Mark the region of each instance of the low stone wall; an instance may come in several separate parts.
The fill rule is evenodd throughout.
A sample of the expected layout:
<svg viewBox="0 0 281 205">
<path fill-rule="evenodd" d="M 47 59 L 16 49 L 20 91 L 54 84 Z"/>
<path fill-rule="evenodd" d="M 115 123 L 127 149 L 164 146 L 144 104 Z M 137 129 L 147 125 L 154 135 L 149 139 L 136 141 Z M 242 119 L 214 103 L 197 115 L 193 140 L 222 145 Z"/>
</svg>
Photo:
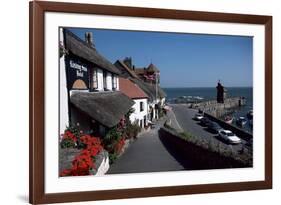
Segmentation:
<svg viewBox="0 0 281 205">
<path fill-rule="evenodd" d="M 96 156 L 96 168 L 98 169 L 93 170 L 92 174 L 96 176 L 102 176 L 106 174 L 109 169 L 110 165 L 109 166 L 109 161 L 108 152 L 104 150 L 101 153 Z"/>
<path fill-rule="evenodd" d="M 59 172 L 61 173 L 62 171 L 66 169 L 70 169 L 72 166 L 72 162 L 75 158 L 81 151 L 81 150 L 73 148 L 67 148 L 61 149 L 60 147 L 59 152 Z M 103 150 L 97 155 L 95 159 L 95 163 L 96 169 L 90 171 L 90 174 L 98 176 L 104 175 L 108 170 L 109 168 L 109 161 L 108 152 L 105 150 Z"/>
<path fill-rule="evenodd" d="M 206 113 L 204 113 L 204 116 L 208 117 L 211 120 L 217 123 L 223 128 L 229 130 L 230 130 L 238 136 L 243 139 L 247 141 L 252 140 L 253 136 L 252 134 L 248 132 L 237 127 L 227 123 L 222 120 L 219 119 L 210 114 Z"/>
<path fill-rule="evenodd" d="M 171 154 L 188 170 L 216 169 L 227 168 L 235 168 L 252 167 L 252 160 L 239 160 L 236 158 L 237 156 L 225 156 L 213 151 L 206 148 L 202 147 L 195 143 L 182 138 L 179 133 L 169 129 L 165 128 L 161 128 L 159 131 L 159 135 L 161 140 Z"/>
<path fill-rule="evenodd" d="M 233 97 L 231 98 L 226 98 L 224 102 L 225 103 L 217 103 L 217 101 L 215 100 L 207 101 L 191 105 L 191 108 L 196 108 L 208 113 L 216 117 L 220 117 L 225 115 L 233 111 L 233 109 L 237 108 L 237 107 L 245 105 L 246 101 L 245 99 L 238 97 Z"/>
</svg>

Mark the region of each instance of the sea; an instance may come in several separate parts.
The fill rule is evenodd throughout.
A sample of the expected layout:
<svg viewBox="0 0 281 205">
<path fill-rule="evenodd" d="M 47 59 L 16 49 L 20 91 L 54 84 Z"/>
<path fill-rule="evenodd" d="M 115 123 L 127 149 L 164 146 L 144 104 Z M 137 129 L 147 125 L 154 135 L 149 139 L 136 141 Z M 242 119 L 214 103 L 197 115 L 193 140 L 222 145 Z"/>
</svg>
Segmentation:
<svg viewBox="0 0 281 205">
<path fill-rule="evenodd" d="M 199 88 L 195 87 L 197 88 L 163 88 L 163 89 L 167 95 L 167 99 L 166 97 L 168 103 L 173 103 L 180 102 L 184 100 L 186 102 L 199 102 L 212 100 L 216 100 L 216 88 L 214 87 L 209 87 Z M 246 101 L 246 105 L 236 108 L 238 109 L 233 110 L 232 116 L 236 118 L 236 119 L 240 117 L 245 117 L 247 120 L 247 113 L 251 110 L 253 110 L 253 88 L 251 87 L 228 87 L 226 88 L 227 92 L 227 96 L 230 97 L 245 97 Z M 249 132 L 252 132 L 252 127 L 248 121 L 245 126 L 241 129 L 243 129 Z M 233 123 L 235 124 L 235 119 Z"/>
</svg>

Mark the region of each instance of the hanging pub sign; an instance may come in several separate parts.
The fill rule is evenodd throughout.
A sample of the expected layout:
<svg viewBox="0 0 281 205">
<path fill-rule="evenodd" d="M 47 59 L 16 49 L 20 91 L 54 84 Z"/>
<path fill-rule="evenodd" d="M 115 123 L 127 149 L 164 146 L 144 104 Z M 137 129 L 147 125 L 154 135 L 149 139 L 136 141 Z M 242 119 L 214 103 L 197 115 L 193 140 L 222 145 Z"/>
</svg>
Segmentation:
<svg viewBox="0 0 281 205">
<path fill-rule="evenodd" d="M 89 87 L 89 65 L 78 58 L 74 56 L 69 56 L 66 60 L 67 80 L 68 89 L 88 89 Z"/>
</svg>

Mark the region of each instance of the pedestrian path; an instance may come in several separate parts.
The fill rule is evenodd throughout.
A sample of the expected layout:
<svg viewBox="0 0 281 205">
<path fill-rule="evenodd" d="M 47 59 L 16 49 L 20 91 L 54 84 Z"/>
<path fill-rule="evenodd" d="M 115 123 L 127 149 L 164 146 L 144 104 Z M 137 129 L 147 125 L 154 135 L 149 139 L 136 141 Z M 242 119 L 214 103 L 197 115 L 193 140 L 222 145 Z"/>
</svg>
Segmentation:
<svg viewBox="0 0 281 205">
<path fill-rule="evenodd" d="M 158 135 L 158 131 L 163 122 L 159 123 L 159 121 L 154 128 L 147 132 L 142 133 L 136 141 L 132 143 L 122 156 L 113 164 L 111 166 L 107 174 L 126 173 L 138 173 L 147 172 L 168 171 L 173 171 L 184 170 L 184 168 L 169 152 L 163 144 L 160 139 Z"/>
</svg>

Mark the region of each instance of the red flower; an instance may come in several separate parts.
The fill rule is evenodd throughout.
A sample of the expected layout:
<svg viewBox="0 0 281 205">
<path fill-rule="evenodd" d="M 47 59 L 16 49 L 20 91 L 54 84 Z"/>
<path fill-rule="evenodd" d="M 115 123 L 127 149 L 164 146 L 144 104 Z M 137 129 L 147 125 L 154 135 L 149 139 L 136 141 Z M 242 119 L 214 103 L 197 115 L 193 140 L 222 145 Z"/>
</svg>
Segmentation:
<svg viewBox="0 0 281 205">
<path fill-rule="evenodd" d="M 68 130 L 67 129 L 63 135 L 62 133 L 62 140 L 70 140 L 74 142 L 77 142 L 77 138 L 73 133 Z"/>
<path fill-rule="evenodd" d="M 72 162 L 72 168 L 67 170 L 63 170 L 60 174 L 60 176 L 78 176 L 89 175 L 90 173 L 90 169 L 96 168 L 93 159 L 94 161 L 94 157 L 104 148 L 101 146 L 101 142 L 99 138 L 90 136 L 91 135 L 84 135 L 80 137 L 80 141 L 87 146 L 81 151 L 75 158 Z M 71 133 L 72 132 L 66 131 L 64 135 L 65 138 L 70 139 L 78 139 Z"/>
</svg>

